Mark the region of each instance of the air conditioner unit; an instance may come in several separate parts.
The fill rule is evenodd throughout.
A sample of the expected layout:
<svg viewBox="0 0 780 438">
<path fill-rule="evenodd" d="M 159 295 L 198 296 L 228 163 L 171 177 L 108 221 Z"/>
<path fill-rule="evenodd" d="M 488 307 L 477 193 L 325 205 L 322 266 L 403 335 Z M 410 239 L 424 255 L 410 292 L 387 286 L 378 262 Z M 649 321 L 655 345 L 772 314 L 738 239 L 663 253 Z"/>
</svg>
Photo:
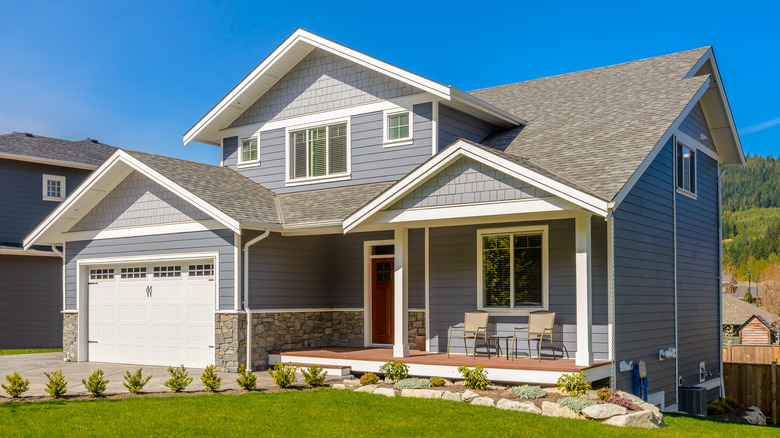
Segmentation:
<svg viewBox="0 0 780 438">
<path fill-rule="evenodd" d="M 706 406 L 707 402 L 707 389 L 700 387 L 678 387 L 679 399 L 678 410 L 689 414 L 701 416 L 706 416 L 707 410 Z"/>
</svg>

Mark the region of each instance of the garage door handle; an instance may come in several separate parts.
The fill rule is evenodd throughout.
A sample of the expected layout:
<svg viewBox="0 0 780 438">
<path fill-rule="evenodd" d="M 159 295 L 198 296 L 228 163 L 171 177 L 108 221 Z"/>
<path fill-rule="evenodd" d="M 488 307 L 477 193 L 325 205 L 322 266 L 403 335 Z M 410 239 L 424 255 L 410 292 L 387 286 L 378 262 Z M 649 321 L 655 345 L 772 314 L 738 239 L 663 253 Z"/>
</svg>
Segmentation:
<svg viewBox="0 0 780 438">
<path fill-rule="evenodd" d="M 208 347 L 210 348 L 214 348 L 214 346 L 212 345 L 210 346 Z"/>
<path fill-rule="evenodd" d="M 93 343 L 95 344 L 99 342 L 97 341 L 95 341 L 89 340 L 88 343 Z"/>
<path fill-rule="evenodd" d="M 152 286 L 147 286 L 146 291 L 147 297 L 151 297 L 152 295 Z"/>
</svg>

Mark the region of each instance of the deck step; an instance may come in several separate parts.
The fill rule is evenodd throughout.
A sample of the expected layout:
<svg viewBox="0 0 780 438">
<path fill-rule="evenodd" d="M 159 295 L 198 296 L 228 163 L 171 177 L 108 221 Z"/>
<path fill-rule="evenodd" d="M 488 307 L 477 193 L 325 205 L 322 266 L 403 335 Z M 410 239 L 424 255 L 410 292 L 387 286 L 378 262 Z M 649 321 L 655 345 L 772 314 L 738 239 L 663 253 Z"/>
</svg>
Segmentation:
<svg viewBox="0 0 780 438">
<path fill-rule="evenodd" d="M 345 365 L 332 365 L 326 364 L 308 363 L 284 362 L 290 365 L 299 367 L 298 373 L 302 373 L 300 369 L 307 368 L 312 365 L 316 365 L 320 367 L 329 374 L 327 376 L 346 376 L 351 375 L 352 370 L 351 366 Z"/>
</svg>

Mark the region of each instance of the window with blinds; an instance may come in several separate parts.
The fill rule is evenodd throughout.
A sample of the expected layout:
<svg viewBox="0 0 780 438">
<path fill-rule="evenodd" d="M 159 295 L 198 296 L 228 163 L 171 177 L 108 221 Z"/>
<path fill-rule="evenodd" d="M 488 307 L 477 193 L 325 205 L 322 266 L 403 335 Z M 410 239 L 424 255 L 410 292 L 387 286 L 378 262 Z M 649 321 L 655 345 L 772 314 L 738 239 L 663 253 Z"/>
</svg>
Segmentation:
<svg viewBox="0 0 780 438">
<path fill-rule="evenodd" d="M 347 143 L 347 123 L 331 125 L 311 128 L 290 133 L 291 152 L 290 161 L 291 179 L 301 179 L 323 177 L 347 173 L 348 150 Z"/>
<path fill-rule="evenodd" d="M 480 240 L 482 258 L 481 263 L 482 279 L 482 300 L 481 307 L 486 308 L 535 308 L 544 306 L 543 279 L 543 233 L 502 233 L 500 234 L 482 234 Z"/>
</svg>

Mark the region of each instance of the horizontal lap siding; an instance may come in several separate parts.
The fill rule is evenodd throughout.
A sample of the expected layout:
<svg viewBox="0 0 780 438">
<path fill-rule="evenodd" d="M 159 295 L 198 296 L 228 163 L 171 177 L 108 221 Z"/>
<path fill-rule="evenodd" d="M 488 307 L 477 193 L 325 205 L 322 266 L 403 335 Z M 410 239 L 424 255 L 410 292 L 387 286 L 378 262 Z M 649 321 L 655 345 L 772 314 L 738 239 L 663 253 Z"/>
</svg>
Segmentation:
<svg viewBox="0 0 780 438">
<path fill-rule="evenodd" d="M 334 308 L 364 308 L 364 241 L 393 240 L 393 232 L 375 232 L 373 233 L 358 233 L 332 236 L 333 253 L 332 302 Z"/>
<path fill-rule="evenodd" d="M 492 131 L 496 129 L 496 126 L 440 103 L 438 118 L 438 150 L 443 149 L 458 138 L 463 138 L 475 142 L 479 142 L 489 135 Z"/>
<path fill-rule="evenodd" d="M 720 374 L 720 342 L 719 305 L 720 291 L 718 201 L 718 163 L 700 152 L 697 156 L 697 200 L 677 193 L 677 264 L 678 316 L 679 374 L 683 379 L 683 385 L 699 384 L 699 363 L 703 361 L 707 369 L 712 371 L 712 378 L 717 378 Z"/>
<path fill-rule="evenodd" d="M 674 296 L 674 223 L 672 149 L 671 142 L 666 144 L 614 213 L 615 327 L 615 362 L 632 360 L 636 363 L 643 359 L 647 364 L 649 393 L 664 390 L 667 406 L 676 402 L 676 389 L 674 361 L 658 362 L 658 350 L 675 346 Z M 631 372 L 618 373 L 616 385 L 619 389 L 632 391 Z"/>
<path fill-rule="evenodd" d="M 684 119 L 679 128 L 680 130 L 689 135 L 713 151 L 716 151 L 709 128 L 700 103 L 697 103 L 686 118 Z M 703 134 L 707 137 L 704 139 L 700 138 Z"/>
<path fill-rule="evenodd" d="M 66 265 L 66 309 L 76 309 L 77 271 L 77 260 L 88 258 L 97 258 L 164 255 L 169 254 L 207 252 L 219 252 L 219 279 L 218 292 L 220 309 L 233 309 L 235 288 L 234 232 L 227 230 L 217 230 L 159 235 L 72 242 L 68 242 L 65 247 Z"/>
</svg>

